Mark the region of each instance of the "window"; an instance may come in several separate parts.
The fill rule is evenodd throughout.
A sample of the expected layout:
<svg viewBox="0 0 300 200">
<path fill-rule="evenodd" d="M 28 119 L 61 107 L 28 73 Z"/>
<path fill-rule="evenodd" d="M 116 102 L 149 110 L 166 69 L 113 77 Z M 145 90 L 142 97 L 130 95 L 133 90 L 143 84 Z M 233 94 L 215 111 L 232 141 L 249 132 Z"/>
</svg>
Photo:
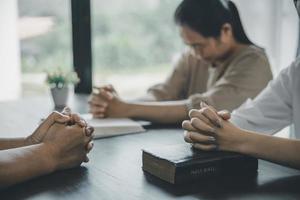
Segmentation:
<svg viewBox="0 0 300 200">
<path fill-rule="evenodd" d="M 163 80 L 172 68 L 172 59 L 184 48 L 173 20 L 173 13 L 181 0 L 91 0 L 92 27 L 93 67 L 93 85 L 99 85 L 110 83 L 114 85 L 123 97 L 134 98 L 143 94 L 148 87 Z M 6 38 L 15 31 L 12 12 L 16 7 L 13 2 L 18 2 L 19 22 L 18 28 L 19 32 L 21 53 L 22 89 L 23 96 L 40 95 L 48 92 L 47 88 L 44 83 L 45 71 L 58 67 L 65 69 L 72 67 L 72 51 L 71 6 L 70 1 L 54 0 L 50 1 L 44 0 L 2 0 L 1 4 L 3 20 L 12 27 L 1 27 L 1 42 L 8 46 L 1 49 L 0 56 L 7 55 L 8 47 L 19 48 L 13 40 L 9 45 Z M 265 48 L 271 60 L 273 71 L 277 74 L 280 69 L 288 65 L 295 58 L 298 33 L 298 18 L 292 1 L 278 0 L 253 0 L 249 8 L 249 1 L 233 0 L 237 4 L 246 30 L 253 41 L 259 45 Z M 14 68 L 13 76 L 18 78 L 19 70 Z M 8 95 L 12 89 L 6 91 L 4 86 L 2 96 Z M 3 76 L 5 78 L 9 77 L 9 73 L 5 71 Z M 2 62 L 5 66 L 12 66 L 11 63 Z M 0 78 L 4 82 L 13 81 Z M 262 20 L 253 20 L 254 16 Z M 19 59 L 7 59 L 17 62 Z M 6 71 L 13 69 L 5 67 Z M 12 64 L 18 67 L 17 63 Z M 16 91 L 20 89 L 16 86 Z"/>
<path fill-rule="evenodd" d="M 143 95 L 148 87 L 165 79 L 172 67 L 171 61 L 174 56 L 182 50 L 182 43 L 177 29 L 173 21 L 173 13 L 181 1 L 177 0 L 112 0 L 108 1 L 102 0 L 94 0 L 91 2 L 92 8 L 92 43 L 93 47 L 94 85 L 101 85 L 109 83 L 113 84 L 120 93 L 122 97 L 133 98 Z"/>
<path fill-rule="evenodd" d="M 48 91 L 45 82 L 45 72 L 55 68 L 68 69 L 72 69 L 72 38 L 70 10 L 70 1 L 52 0 L 51 1 L 45 0 L 18 0 L 19 14 L 19 30 L 21 54 L 22 86 L 22 95 L 25 96 L 39 95 L 44 94 Z"/>
</svg>

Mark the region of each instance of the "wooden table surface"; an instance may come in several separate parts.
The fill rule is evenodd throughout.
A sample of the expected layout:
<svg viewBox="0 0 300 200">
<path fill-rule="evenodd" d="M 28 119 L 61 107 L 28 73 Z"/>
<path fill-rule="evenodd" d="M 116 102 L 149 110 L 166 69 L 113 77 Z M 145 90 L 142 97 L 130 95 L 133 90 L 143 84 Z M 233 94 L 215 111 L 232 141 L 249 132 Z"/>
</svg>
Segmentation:
<svg viewBox="0 0 300 200">
<path fill-rule="evenodd" d="M 141 168 L 142 164 L 142 148 L 163 145 L 183 143 L 182 129 L 171 127 L 149 126 L 146 133 L 135 134 L 96 140 L 93 151 L 89 154 L 90 162 L 74 169 L 61 171 L 32 180 L 24 183 L 13 186 L 0 192 L 0 199 L 40 199 L 44 200 L 53 199 L 92 200 L 105 199 L 130 200 L 141 199 L 146 200 L 151 199 L 155 200 L 160 199 L 206 199 L 210 200 L 237 199 L 241 200 L 246 199 L 280 200 L 287 199 L 300 199 L 300 171 L 284 167 L 264 161 L 259 161 L 259 170 L 256 176 L 246 177 L 220 177 L 180 186 L 173 186 L 144 173 Z M 52 109 L 51 99 L 43 98 L 34 98 L 11 102 L 4 102 L 0 103 L 0 118 L 1 122 L 0 133 L 0 137 L 5 137 L 26 136 L 34 130 L 40 118 L 45 117 Z M 82 113 L 87 111 L 86 100 L 86 96 L 76 96 L 70 100 L 70 106 L 75 110 Z"/>
</svg>

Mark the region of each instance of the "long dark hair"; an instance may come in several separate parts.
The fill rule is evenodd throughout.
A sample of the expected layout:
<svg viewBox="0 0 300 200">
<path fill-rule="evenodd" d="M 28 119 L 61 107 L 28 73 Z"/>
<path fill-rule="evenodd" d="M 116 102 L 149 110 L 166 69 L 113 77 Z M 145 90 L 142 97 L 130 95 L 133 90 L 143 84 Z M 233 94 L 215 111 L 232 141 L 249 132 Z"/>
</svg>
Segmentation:
<svg viewBox="0 0 300 200">
<path fill-rule="evenodd" d="M 242 25 L 237 7 L 232 1 L 220 0 L 183 0 L 176 10 L 174 15 L 175 23 L 182 26 L 187 26 L 193 30 L 199 33 L 205 37 L 211 37 L 218 38 L 221 33 L 221 29 L 224 24 L 227 23 L 231 24 L 233 30 L 233 34 L 236 41 L 245 44 L 253 44 L 246 34 Z"/>
</svg>

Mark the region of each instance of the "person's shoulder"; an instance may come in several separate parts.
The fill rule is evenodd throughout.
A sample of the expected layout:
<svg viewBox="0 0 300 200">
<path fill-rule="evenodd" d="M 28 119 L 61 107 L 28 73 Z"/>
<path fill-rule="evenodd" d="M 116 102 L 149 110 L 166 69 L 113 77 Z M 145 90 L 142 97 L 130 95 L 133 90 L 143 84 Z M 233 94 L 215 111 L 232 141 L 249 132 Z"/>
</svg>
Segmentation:
<svg viewBox="0 0 300 200">
<path fill-rule="evenodd" d="M 291 67 L 292 67 L 298 70 L 299 72 L 300 68 L 300 57 L 299 55 L 291 65 Z"/>
<path fill-rule="evenodd" d="M 246 50 L 250 52 L 261 53 L 265 53 L 265 49 L 256 45 L 252 44 L 254 45 L 248 45 L 246 49 Z"/>
<path fill-rule="evenodd" d="M 240 50 L 240 51 L 233 59 L 231 63 L 232 67 L 245 70 L 246 68 L 248 71 L 255 70 L 267 70 L 270 75 L 271 73 L 271 68 L 268 57 L 263 49 L 257 46 L 253 45 L 249 45 Z"/>
<path fill-rule="evenodd" d="M 274 81 L 274 83 L 279 83 L 285 85 L 286 88 L 291 88 L 295 86 L 298 88 L 299 87 L 300 75 L 300 57 L 297 58 L 297 59 L 292 62 L 289 66 L 281 70 L 280 72 Z"/>
<path fill-rule="evenodd" d="M 292 77 L 298 77 L 296 78 L 300 77 L 300 56 L 298 57 L 287 67 L 280 72 L 282 74 L 287 74 Z"/>
<path fill-rule="evenodd" d="M 258 46 L 254 45 L 249 45 L 247 46 L 241 51 L 239 56 L 241 57 L 245 57 L 246 56 L 250 58 L 259 59 L 268 60 L 266 53 L 264 49 Z"/>
</svg>

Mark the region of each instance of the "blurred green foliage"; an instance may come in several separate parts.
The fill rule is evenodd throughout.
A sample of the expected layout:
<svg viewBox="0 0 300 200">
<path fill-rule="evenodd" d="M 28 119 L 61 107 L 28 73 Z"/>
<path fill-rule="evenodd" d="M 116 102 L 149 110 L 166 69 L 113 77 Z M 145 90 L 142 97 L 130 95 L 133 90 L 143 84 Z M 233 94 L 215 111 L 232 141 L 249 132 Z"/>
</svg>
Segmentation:
<svg viewBox="0 0 300 200">
<path fill-rule="evenodd" d="M 145 69 L 150 68 L 157 68 L 158 71 L 161 66 L 169 64 L 172 56 L 180 51 L 182 47 L 182 43 L 175 25 L 173 21 L 173 14 L 180 0 L 91 0 L 92 14 L 92 35 L 93 57 L 93 66 L 98 71 L 104 70 L 107 71 L 128 71 Z M 70 11 L 70 2 L 65 0 L 53 0 L 49 1 L 45 0 L 19 0 L 19 10 L 20 16 L 53 16 L 55 24 L 53 28 L 49 33 L 33 38 L 21 41 L 22 69 L 25 72 L 41 72 L 59 66 L 70 69 L 72 65 L 71 22 Z"/>
</svg>

